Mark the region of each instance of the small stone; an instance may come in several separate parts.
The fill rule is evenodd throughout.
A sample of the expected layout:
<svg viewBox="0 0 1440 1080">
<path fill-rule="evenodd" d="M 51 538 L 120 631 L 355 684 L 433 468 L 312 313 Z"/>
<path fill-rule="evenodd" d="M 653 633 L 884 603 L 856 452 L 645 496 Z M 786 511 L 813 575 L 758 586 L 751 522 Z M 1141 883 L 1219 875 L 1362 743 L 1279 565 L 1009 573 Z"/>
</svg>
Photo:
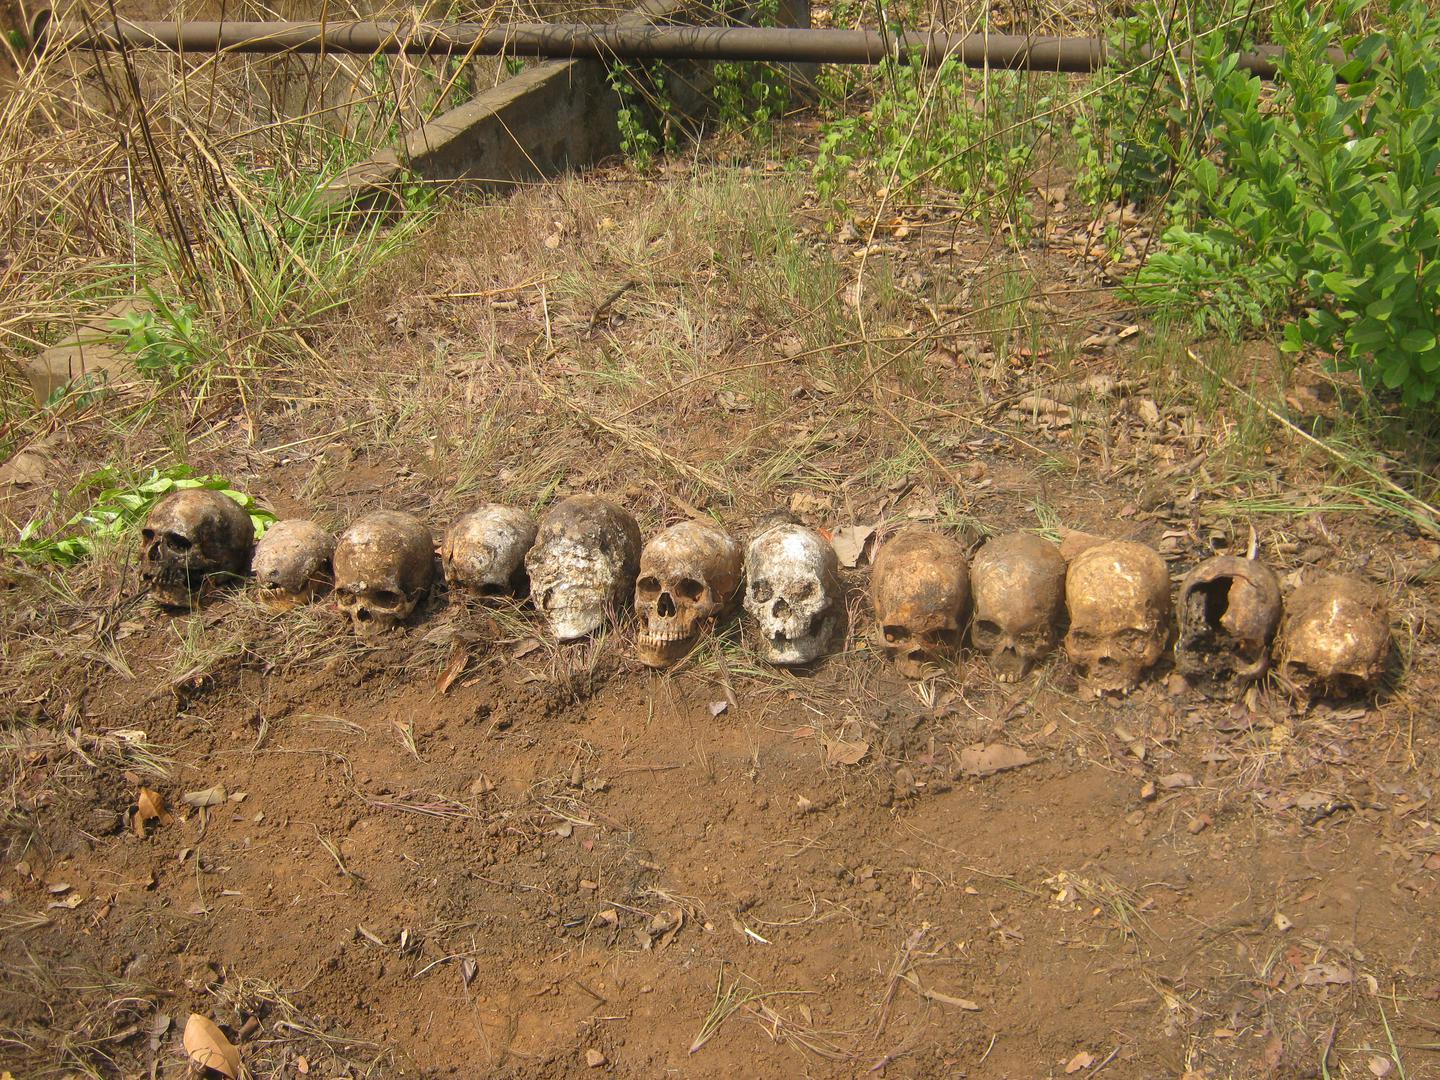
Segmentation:
<svg viewBox="0 0 1440 1080">
<path fill-rule="evenodd" d="M 1190 821 L 1187 827 L 1188 831 L 1193 835 L 1198 834 L 1206 829 L 1212 824 L 1213 820 L 1209 814 L 1202 813 Z"/>
<path fill-rule="evenodd" d="M 1140 798 L 1147 802 L 1155 800 L 1157 796 L 1157 787 L 1153 781 L 1148 781 L 1142 785 L 1140 792 Z"/>
<path fill-rule="evenodd" d="M 597 1049 L 591 1048 L 586 1050 L 585 1055 L 586 1065 L 592 1068 L 597 1068 L 607 1064 L 607 1059 L 605 1055 Z"/>
</svg>

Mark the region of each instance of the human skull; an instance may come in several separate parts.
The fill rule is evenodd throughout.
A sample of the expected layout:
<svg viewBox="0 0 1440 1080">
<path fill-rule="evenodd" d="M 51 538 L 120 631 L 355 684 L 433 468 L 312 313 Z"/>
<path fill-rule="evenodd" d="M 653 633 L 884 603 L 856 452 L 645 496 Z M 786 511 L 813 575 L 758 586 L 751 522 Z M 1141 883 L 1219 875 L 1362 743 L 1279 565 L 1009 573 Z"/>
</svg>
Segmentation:
<svg viewBox="0 0 1440 1080">
<path fill-rule="evenodd" d="M 572 496 L 554 505 L 541 517 L 534 543 L 525 558 L 535 602 L 560 642 L 575 640 L 597 630 L 629 601 L 637 574 L 641 544 L 639 526 L 628 512 L 604 498 L 585 494 Z"/>
<path fill-rule="evenodd" d="M 248 513 L 221 491 L 197 488 L 172 492 L 158 501 L 150 512 L 142 532 L 141 578 L 157 605 L 185 609 L 201 599 L 205 591 L 214 585 L 239 580 L 248 568 L 254 541 L 254 527 Z"/>
<path fill-rule="evenodd" d="M 1389 607 L 1381 591 L 1351 575 L 1331 575 L 1297 588 L 1288 601 L 1279 650 L 1281 679 L 1304 701 L 1326 696 L 1340 698 L 1356 696 L 1370 689 L 1383 674 L 1392 648 Z"/>
<path fill-rule="evenodd" d="M 741 580 L 741 552 L 738 542 L 720 527 L 706 521 L 690 520 L 673 525 L 651 539 L 642 550 L 635 590 L 635 606 L 641 621 L 636 647 L 638 658 L 649 667 L 667 667 L 688 653 L 735 598 Z"/>
<path fill-rule="evenodd" d="M 1016 683 L 1058 644 L 1064 623 L 1066 562 L 1056 544 L 1030 533 L 1014 532 L 989 541 L 976 556 L 970 570 L 975 612 L 970 634 L 974 648 L 989 659 L 1000 682 Z"/>
<path fill-rule="evenodd" d="M 446 579 L 451 589 L 470 590 L 483 597 L 522 595 L 526 590 L 524 559 L 535 539 L 536 525 L 530 514 L 520 509 L 497 504 L 488 504 L 459 518 L 445 534 L 441 555 Z"/>
<path fill-rule="evenodd" d="M 333 559 L 336 543 L 334 536 L 313 521 L 302 519 L 286 519 L 271 525 L 256 546 L 252 562 L 252 572 L 261 590 L 262 601 L 275 608 L 283 610 L 311 601 L 326 590 L 333 580 Z"/>
<path fill-rule="evenodd" d="M 743 607 L 758 624 L 764 657 L 776 665 L 799 665 L 809 663 L 821 656 L 829 647 L 843 624 L 843 603 L 838 574 L 838 559 L 832 545 L 815 530 L 795 523 L 779 523 L 760 531 L 748 545 L 743 568 L 747 582 Z"/>
<path fill-rule="evenodd" d="M 350 617 L 355 634 L 366 638 L 387 631 L 409 617 L 432 584 L 434 573 L 434 543 L 429 528 L 412 514 L 381 509 L 362 516 L 342 533 L 334 553 L 335 586 L 338 606 Z"/>
<path fill-rule="evenodd" d="M 1135 542 L 1113 541 L 1087 548 L 1072 561 L 1067 572 L 1065 590 L 1071 626 L 1065 640 L 1066 652 L 1093 691 L 1126 695 L 1138 685 L 1141 674 L 1161 657 L 1169 638 L 1171 609 L 1169 577 L 1163 560 L 1154 550 Z"/>
<path fill-rule="evenodd" d="M 963 546 L 955 540 L 935 532 L 917 529 L 900 532 L 881 546 L 874 563 L 870 591 L 883 651 L 905 677 L 920 679 L 940 665 L 953 661 L 961 644 L 965 620 L 969 613 L 971 583 Z"/>
<path fill-rule="evenodd" d="M 1189 572 L 1180 584 L 1177 605 L 1178 638 L 1175 649 L 1176 669 L 1206 695 L 1218 698 L 1235 698 L 1264 674 L 1269 662 L 1270 646 L 1280 619 L 1282 606 L 1278 580 L 1270 568 L 1256 560 L 1231 556 L 1213 556 Z"/>
</svg>

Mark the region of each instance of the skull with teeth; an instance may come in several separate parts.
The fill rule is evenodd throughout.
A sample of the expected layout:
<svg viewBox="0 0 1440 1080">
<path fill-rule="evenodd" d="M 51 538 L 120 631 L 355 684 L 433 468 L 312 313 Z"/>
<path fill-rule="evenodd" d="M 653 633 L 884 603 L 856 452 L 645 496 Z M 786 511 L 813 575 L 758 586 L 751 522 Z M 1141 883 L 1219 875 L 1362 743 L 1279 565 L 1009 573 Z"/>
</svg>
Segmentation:
<svg viewBox="0 0 1440 1080">
<path fill-rule="evenodd" d="M 497 504 L 488 504 L 461 517 L 448 529 L 442 545 L 442 561 L 447 582 L 452 590 L 469 590 L 483 597 L 523 595 L 527 587 L 524 560 L 536 537 L 536 524 L 529 514 L 520 509 Z"/>
<path fill-rule="evenodd" d="M 1271 643 L 1281 616 L 1281 594 L 1276 574 L 1258 560 L 1218 555 L 1198 565 L 1180 583 L 1177 608 L 1178 636 L 1175 652 L 1177 670 L 1206 695 L 1218 698 L 1235 698 L 1264 674 L 1268 665 Z"/>
<path fill-rule="evenodd" d="M 642 625 L 637 637 L 637 656 L 650 667 L 666 667 L 686 655 L 734 600 L 741 579 L 741 552 L 738 542 L 721 528 L 705 521 L 693 520 L 674 524 L 650 540 L 642 551 L 635 589 L 635 606 Z"/>
<path fill-rule="evenodd" d="M 975 648 L 989 659 L 1000 682 L 1016 683 L 1059 643 L 1065 611 L 1064 601 L 1066 562 L 1056 544 L 1030 533 L 1012 533 L 989 541 L 976 556 L 970 571 L 975 611 L 970 635 Z"/>
<path fill-rule="evenodd" d="M 938 666 L 951 662 L 959 650 L 970 603 L 970 578 L 963 546 L 952 538 L 931 531 L 915 529 L 901 532 L 882 545 L 875 561 L 871 582 L 871 598 L 880 631 L 882 649 L 905 677 L 922 678 Z"/>
<path fill-rule="evenodd" d="M 533 597 L 559 642 L 576 640 L 598 629 L 630 600 L 638 569 L 641 541 L 638 524 L 628 512 L 608 500 L 593 495 L 576 495 L 558 502 L 541 517 L 534 544 L 525 557 Z"/>
<path fill-rule="evenodd" d="M 1288 601 L 1280 643 L 1280 676 L 1303 702 L 1322 697 L 1345 698 L 1360 695 L 1373 687 L 1384 673 L 1392 647 L 1388 602 L 1378 589 L 1351 575 L 1330 575 L 1298 588 Z"/>
<path fill-rule="evenodd" d="M 366 638 L 391 629 L 410 616 L 430 588 L 434 577 L 434 542 L 428 526 L 409 513 L 383 510 L 364 515 L 343 532 L 334 552 L 335 586 L 338 606 L 350 617 L 355 634 Z"/>
<path fill-rule="evenodd" d="M 247 571 L 254 542 L 254 528 L 248 513 L 222 492 L 205 489 L 188 489 L 170 493 L 153 506 L 142 532 L 141 578 L 157 605 L 187 609 L 215 585 L 239 580 Z"/>
<path fill-rule="evenodd" d="M 782 665 L 803 665 L 814 661 L 827 651 L 843 626 L 844 612 L 836 554 L 830 543 L 814 529 L 788 522 L 762 529 L 747 546 L 744 568 L 747 583 L 743 606 L 758 626 L 762 652 L 771 663 Z"/>
<path fill-rule="evenodd" d="M 334 579 L 332 563 L 336 544 L 333 535 L 313 521 L 302 519 L 287 519 L 271 525 L 257 545 L 252 562 L 252 572 L 262 591 L 262 601 L 281 610 L 309 602 L 325 591 Z"/>
<path fill-rule="evenodd" d="M 1155 551 L 1137 542 L 1111 541 L 1085 549 L 1069 566 L 1066 577 L 1066 600 L 1071 625 L 1065 640 L 1066 652 L 1092 690 L 1101 693 L 1126 695 L 1138 685 L 1142 673 L 1156 662 L 1163 653 L 1169 637 L 1171 612 L 1170 585 L 1164 561 Z"/>
</svg>

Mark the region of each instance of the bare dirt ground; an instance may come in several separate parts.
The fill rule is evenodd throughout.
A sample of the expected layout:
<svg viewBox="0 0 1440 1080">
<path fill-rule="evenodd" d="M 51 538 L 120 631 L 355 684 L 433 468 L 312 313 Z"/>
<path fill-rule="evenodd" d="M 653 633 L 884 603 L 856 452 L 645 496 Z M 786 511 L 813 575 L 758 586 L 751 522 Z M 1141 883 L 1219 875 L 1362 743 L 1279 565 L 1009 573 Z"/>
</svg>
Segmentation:
<svg viewBox="0 0 1440 1080">
<path fill-rule="evenodd" d="M 237 592 L 188 617 L 156 614 L 137 593 L 132 541 L 68 574 L 10 565 L 4 577 L 4 842 L 0 878 L 0 1065 L 15 1075 L 182 1076 L 180 1033 L 191 1011 L 215 1018 L 256 1076 L 1440 1077 L 1440 828 L 1431 796 L 1440 775 L 1434 537 L 1349 499 L 1330 462 L 1219 379 L 1275 393 L 1294 379 L 1264 343 L 1194 345 L 1211 370 L 1187 361 L 1182 340 L 1137 326 L 1089 255 L 1082 214 L 1053 189 L 1035 196 L 1049 222 L 1018 252 L 925 207 L 896 208 L 830 233 L 787 168 L 757 156 L 749 166 L 677 161 L 647 176 L 619 168 L 485 202 L 459 201 L 293 365 L 135 424 L 72 429 L 52 448 L 66 470 L 177 457 L 229 479 L 283 515 L 312 514 L 334 527 L 373 507 L 414 510 L 439 531 L 463 509 L 490 499 L 537 507 L 572 491 L 610 494 L 653 530 L 700 511 L 739 531 L 778 504 L 827 529 L 930 523 L 975 542 L 990 532 L 1075 528 L 1153 543 L 1177 576 L 1208 554 L 1257 546 L 1290 586 L 1318 568 L 1354 570 L 1381 585 L 1393 601 L 1398 664 L 1377 699 L 1299 709 L 1272 683 L 1231 706 L 1188 695 L 1162 666 L 1123 704 L 1086 699 L 1062 657 L 1011 687 L 970 657 L 949 677 L 908 684 L 874 655 L 864 594 L 869 551 L 850 575 L 852 626 L 843 651 L 806 674 L 765 669 L 735 625 L 670 674 L 652 674 L 631 660 L 627 627 L 597 642 L 554 648 L 527 608 L 482 609 L 438 592 L 413 624 L 370 646 L 351 638 L 332 602 L 277 616 Z M 965 750 L 996 744 L 1022 749 L 1029 765 L 979 776 Z M 6 510 L 25 521 L 24 492 Z"/>
</svg>

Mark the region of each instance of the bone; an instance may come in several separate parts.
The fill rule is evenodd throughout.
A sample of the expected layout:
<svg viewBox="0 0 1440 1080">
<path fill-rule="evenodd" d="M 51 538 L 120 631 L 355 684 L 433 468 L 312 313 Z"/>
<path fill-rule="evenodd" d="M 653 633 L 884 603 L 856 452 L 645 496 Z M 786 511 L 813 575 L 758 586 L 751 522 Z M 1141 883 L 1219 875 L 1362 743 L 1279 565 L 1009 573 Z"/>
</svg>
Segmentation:
<svg viewBox="0 0 1440 1080">
<path fill-rule="evenodd" d="M 963 545 L 951 538 L 929 530 L 913 529 L 900 532 L 884 543 L 876 557 L 871 580 L 871 597 L 879 632 L 879 647 L 904 676 L 917 680 L 953 664 L 958 653 L 970 607 L 970 576 Z"/>
<path fill-rule="evenodd" d="M 248 514 L 233 500 L 217 490 L 187 489 L 166 495 L 152 509 L 142 530 L 141 578 L 154 601 L 162 607 L 191 608 L 217 587 L 241 580 L 249 568 L 254 540 L 254 527 Z"/>
<path fill-rule="evenodd" d="M 1236 699 L 1268 670 L 1271 645 L 1281 617 L 1282 605 L 1278 579 L 1269 568 L 1257 560 L 1218 555 L 1201 563 L 1187 574 L 1180 584 L 1177 606 L 1178 635 L 1175 649 L 1176 667 L 1191 685 L 1207 696 L 1219 699 Z"/>
<path fill-rule="evenodd" d="M 614 619 L 631 600 L 638 569 L 641 544 L 639 526 L 629 512 L 601 497 L 577 494 L 556 504 L 541 517 L 534 544 L 524 558 L 536 607 L 543 613 L 555 638 L 562 642 L 584 638 Z"/>
<path fill-rule="evenodd" d="M 1030 533 L 1012 533 L 989 541 L 975 557 L 970 573 L 975 607 L 970 639 L 976 650 L 989 659 L 1000 683 L 1016 683 L 1059 644 L 1065 618 L 1065 588 L 1066 562 L 1056 544 Z"/>
<path fill-rule="evenodd" d="M 524 560 L 536 537 L 537 526 L 531 515 L 520 509 L 497 504 L 488 504 L 459 518 L 447 532 L 442 545 L 441 556 L 447 583 L 452 590 L 474 593 L 482 597 L 521 596 L 529 590 Z"/>
<path fill-rule="evenodd" d="M 828 541 L 815 530 L 796 524 L 779 523 L 760 531 L 747 547 L 744 566 L 747 583 L 743 607 L 756 623 L 762 655 L 771 663 L 784 666 L 810 664 L 830 650 L 843 627 L 844 614 L 836 554 Z"/>
<path fill-rule="evenodd" d="M 361 517 L 341 535 L 334 554 L 335 587 L 338 607 L 347 614 L 357 635 L 370 638 L 392 629 L 409 618 L 432 585 L 434 574 L 434 542 L 428 526 L 411 514 L 381 509 Z"/>
<path fill-rule="evenodd" d="M 1135 689 L 1143 673 L 1161 657 L 1169 640 L 1171 612 L 1170 585 L 1164 561 L 1155 551 L 1137 542 L 1111 541 L 1086 548 L 1071 562 L 1066 575 L 1066 600 L 1071 626 L 1064 642 L 1067 654 L 1090 689 L 1098 693 L 1124 695 Z"/>
<path fill-rule="evenodd" d="M 742 561 L 739 543 L 721 528 L 709 522 L 694 519 L 673 525 L 650 540 L 642 551 L 635 591 L 635 607 L 641 623 L 636 642 L 637 657 L 648 666 L 663 669 L 688 654 L 735 600 L 741 580 Z"/>
<path fill-rule="evenodd" d="M 316 523 L 305 519 L 287 519 L 272 524 L 256 546 L 252 562 L 252 573 L 259 588 L 262 602 L 278 610 L 286 610 L 312 601 L 324 593 L 333 582 L 333 559 L 336 543 L 335 537 Z"/>
<path fill-rule="evenodd" d="M 1350 575 L 1330 575 L 1299 587 L 1288 600 L 1279 646 L 1279 676 L 1303 704 L 1323 698 L 1345 699 L 1370 693 L 1384 674 L 1392 649 L 1389 606 L 1383 594 L 1369 583 Z"/>
</svg>

